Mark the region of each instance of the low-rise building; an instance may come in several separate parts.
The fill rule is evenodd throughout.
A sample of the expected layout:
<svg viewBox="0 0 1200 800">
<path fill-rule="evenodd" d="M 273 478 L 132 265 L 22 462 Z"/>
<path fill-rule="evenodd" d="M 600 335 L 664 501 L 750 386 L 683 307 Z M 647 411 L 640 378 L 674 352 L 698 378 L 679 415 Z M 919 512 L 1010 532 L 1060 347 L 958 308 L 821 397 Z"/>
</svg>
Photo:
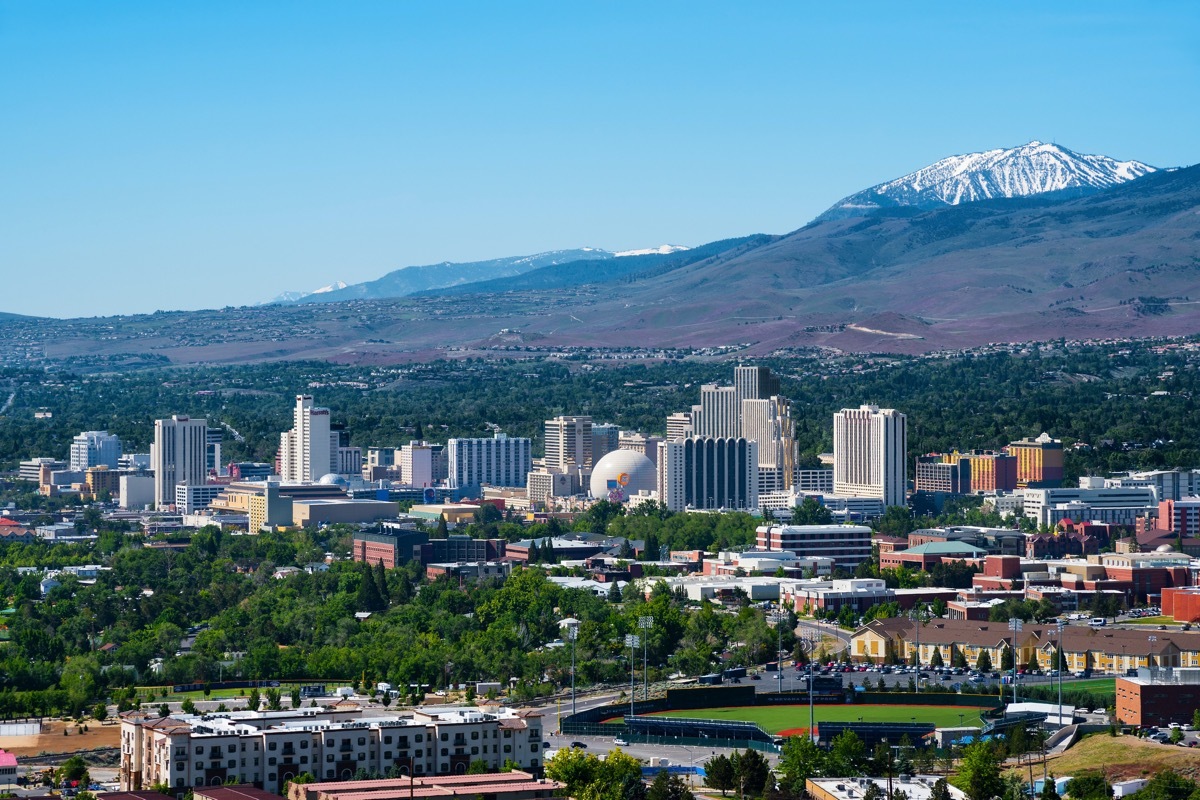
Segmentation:
<svg viewBox="0 0 1200 800">
<path fill-rule="evenodd" d="M 303 708 L 286 711 L 247 711 L 199 715 L 178 714 L 162 718 L 139 710 L 121 715 L 121 751 L 120 784 L 122 791 L 137 791 L 160 783 L 179 795 L 198 787 L 237 782 L 278 794 L 290 779 L 307 772 L 323 780 L 348 780 L 360 770 L 383 773 L 397 767 L 419 777 L 464 774 L 472 761 L 483 761 L 490 770 L 499 770 L 507 760 L 538 774 L 544 765 L 544 742 L 540 713 L 499 708 L 488 712 L 464 708 L 417 708 L 408 716 L 365 718 L 357 707 L 350 709 Z"/>
</svg>

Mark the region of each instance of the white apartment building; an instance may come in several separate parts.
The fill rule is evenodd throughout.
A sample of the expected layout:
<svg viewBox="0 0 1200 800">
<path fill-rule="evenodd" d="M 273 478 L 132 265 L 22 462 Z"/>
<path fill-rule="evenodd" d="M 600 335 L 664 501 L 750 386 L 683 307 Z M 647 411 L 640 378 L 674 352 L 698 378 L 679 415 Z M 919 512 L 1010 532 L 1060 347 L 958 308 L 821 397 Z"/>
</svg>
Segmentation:
<svg viewBox="0 0 1200 800">
<path fill-rule="evenodd" d="M 121 791 L 141 791 L 162 783 L 179 795 L 195 787 L 242 782 L 278 794 L 289 780 L 308 771 L 319 780 L 347 780 L 361 769 L 384 774 L 394 767 L 415 776 L 464 774 L 472 761 L 481 760 L 497 772 L 509 758 L 523 769 L 539 770 L 543 766 L 545 746 L 540 713 L 502 708 L 486 713 L 473 708 L 415 708 L 410 716 L 364 718 L 358 708 L 345 711 L 309 708 L 281 711 L 245 711 L 199 715 L 178 714 L 163 718 L 138 710 L 121 714 L 121 761 L 119 778 Z"/>
<path fill-rule="evenodd" d="M 527 438 L 510 438 L 498 431 L 493 438 L 476 438 L 450 439 L 446 447 L 449 463 L 449 483 L 452 488 L 477 487 L 485 484 L 495 486 L 525 487 L 527 475 L 532 470 L 531 440 Z M 590 431 L 587 440 L 590 450 Z"/>
<path fill-rule="evenodd" d="M 118 468 L 122 451 L 122 443 L 118 437 L 105 431 L 85 431 L 75 436 L 70 447 L 69 466 L 72 471 L 84 471 L 93 466 L 106 466 L 113 470 Z"/>
<path fill-rule="evenodd" d="M 714 439 L 721 438 L 735 438 L 741 435 L 741 401 L 736 387 L 707 384 L 701 386 L 701 403 L 692 407 L 691 413 L 692 431 L 694 436 Z"/>
<path fill-rule="evenodd" d="M 154 501 L 157 508 L 164 509 L 175 502 L 175 487 L 181 483 L 197 485 L 207 483 L 207 419 L 193 419 L 187 416 L 175 415 L 168 419 L 155 420 L 155 439 L 151 449 L 151 466 L 155 481 Z"/>
<path fill-rule="evenodd" d="M 280 473 L 284 483 L 314 483 L 325 475 L 339 472 L 339 434 L 330 428 L 330 412 L 328 408 L 314 407 L 312 395 L 297 395 L 294 410 L 294 428 L 281 434 L 280 445 Z"/>
<path fill-rule="evenodd" d="M 834 491 L 835 495 L 878 498 L 887 506 L 904 506 L 906 502 L 907 476 L 907 443 L 905 415 L 893 409 L 881 409 L 873 405 L 863 405 L 856 409 L 844 409 L 834 414 Z"/>
</svg>

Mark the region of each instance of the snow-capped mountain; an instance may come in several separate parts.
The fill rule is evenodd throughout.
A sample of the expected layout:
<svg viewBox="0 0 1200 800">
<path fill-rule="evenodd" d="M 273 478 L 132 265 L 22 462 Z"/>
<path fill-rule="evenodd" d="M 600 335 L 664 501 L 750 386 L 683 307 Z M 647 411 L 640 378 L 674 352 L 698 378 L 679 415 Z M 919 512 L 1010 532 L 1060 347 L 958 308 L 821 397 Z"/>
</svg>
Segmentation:
<svg viewBox="0 0 1200 800">
<path fill-rule="evenodd" d="M 612 254 L 616 257 L 621 257 L 658 254 L 659 255 L 667 255 L 678 252 L 686 251 L 690 249 L 689 247 L 669 244 L 658 246 L 659 247 L 621 251 Z"/>
<path fill-rule="evenodd" d="M 948 157 L 903 177 L 880 184 L 845 198 L 818 217 L 817 221 L 869 215 L 882 209 L 902 207 L 932 208 L 994 198 L 1010 198 L 1062 191 L 1084 194 L 1105 189 L 1156 171 L 1155 167 L 1136 161 L 1121 161 L 1102 155 L 1079 154 L 1058 145 L 1034 141 L 1014 148 L 992 150 Z"/>
<path fill-rule="evenodd" d="M 260 305 L 288 304 L 297 302 L 304 298 L 314 295 L 324 294 L 337 291 L 346 288 L 347 284 L 341 280 L 337 280 L 332 283 L 317 289 L 310 292 L 286 291 L 281 293 L 272 299 Z"/>
</svg>

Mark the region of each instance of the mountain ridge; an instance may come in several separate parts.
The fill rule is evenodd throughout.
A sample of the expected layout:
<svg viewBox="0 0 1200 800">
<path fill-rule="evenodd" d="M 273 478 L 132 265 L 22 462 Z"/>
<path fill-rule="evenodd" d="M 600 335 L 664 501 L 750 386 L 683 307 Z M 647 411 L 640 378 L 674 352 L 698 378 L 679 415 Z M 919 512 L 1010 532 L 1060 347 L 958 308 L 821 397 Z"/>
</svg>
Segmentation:
<svg viewBox="0 0 1200 800">
<path fill-rule="evenodd" d="M 868 216 L 891 208 L 912 207 L 923 209 L 1001 198 L 1029 197 L 1052 192 L 1093 193 L 1139 178 L 1159 169 L 1139 161 L 1119 161 L 1108 156 L 1077 153 L 1059 145 L 1034 140 L 1023 145 L 946 157 L 906 175 L 873 186 L 844 198 L 817 217 L 814 222 L 849 217 Z"/>
</svg>

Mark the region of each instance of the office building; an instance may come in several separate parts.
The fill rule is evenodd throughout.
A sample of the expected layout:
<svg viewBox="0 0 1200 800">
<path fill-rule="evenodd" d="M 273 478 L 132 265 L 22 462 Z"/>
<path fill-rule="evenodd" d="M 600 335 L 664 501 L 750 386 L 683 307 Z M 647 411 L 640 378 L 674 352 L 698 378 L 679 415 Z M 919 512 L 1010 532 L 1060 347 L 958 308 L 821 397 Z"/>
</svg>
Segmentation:
<svg viewBox="0 0 1200 800">
<path fill-rule="evenodd" d="M 361 447 L 339 446 L 336 451 L 336 457 L 338 465 L 336 474 L 344 476 L 356 476 L 361 475 L 363 463 Z"/>
<path fill-rule="evenodd" d="M 696 509 L 756 510 L 758 506 L 758 444 L 743 438 L 732 439 L 692 437 L 687 439 L 665 442 L 660 445 L 658 494 L 659 501 L 673 511 Z"/>
<path fill-rule="evenodd" d="M 532 467 L 531 440 L 527 438 L 510 438 L 498 431 L 493 438 L 476 438 L 450 439 L 446 447 L 449 457 L 449 481 L 451 488 L 476 488 L 485 484 L 493 486 L 525 486 L 527 476 Z M 586 441 L 588 451 L 591 443 L 589 417 Z"/>
<path fill-rule="evenodd" d="M 588 416 L 559 416 L 545 422 L 545 468 L 557 471 L 569 471 L 573 466 L 590 467 L 593 463 L 592 417 Z"/>
<path fill-rule="evenodd" d="M 21 480 L 42 484 L 43 469 L 47 469 L 47 478 L 49 473 L 69 469 L 69 462 L 61 460 L 43 457 L 20 461 L 18 476 Z"/>
<path fill-rule="evenodd" d="M 619 449 L 620 433 L 618 426 L 610 424 L 594 424 L 592 426 L 592 465 L 596 464 L 607 454 Z"/>
<path fill-rule="evenodd" d="M 1056 525 L 1062 518 L 1077 521 L 1096 521 L 1133 526 L 1138 516 L 1153 515 L 1157 510 L 1155 490 L 1150 486 L 1106 487 L 1104 479 L 1097 477 L 1082 477 L 1078 488 L 1028 488 L 1023 491 L 1023 514 L 1040 525 Z"/>
<path fill-rule="evenodd" d="M 155 439 L 151 449 L 151 468 L 154 474 L 155 489 L 154 501 L 157 508 L 165 509 L 174 504 L 176 486 L 182 483 L 197 485 L 207 483 L 207 419 L 193 419 L 187 416 L 175 415 L 168 419 L 155 420 Z"/>
<path fill-rule="evenodd" d="M 400 482 L 406 485 L 421 487 L 432 486 L 434 482 L 433 451 L 430 445 L 422 441 L 411 441 L 399 449 L 398 463 L 400 476 Z"/>
<path fill-rule="evenodd" d="M 339 433 L 330 427 L 330 409 L 313 406 L 312 395 L 297 395 L 294 410 L 294 428 L 281 434 L 279 463 L 280 474 L 284 482 L 291 483 L 315 482 L 325 475 L 338 472 L 339 466 L 338 461 Z"/>
<path fill-rule="evenodd" d="M 758 463 L 760 474 L 760 491 L 788 491 L 794 486 L 796 445 L 790 403 L 778 395 L 763 399 L 751 398 L 742 401 L 741 436 L 758 443 Z"/>
<path fill-rule="evenodd" d="M 906 502 L 907 474 L 907 444 L 905 415 L 893 409 L 881 409 L 873 405 L 863 405 L 856 409 L 845 409 L 834 414 L 834 491 L 835 495 L 875 498 L 880 499 L 885 506 L 904 506 Z"/>
<path fill-rule="evenodd" d="M 759 526 L 756 530 L 756 546 L 761 549 L 775 551 L 787 551 L 801 557 L 825 557 L 833 559 L 837 567 L 853 571 L 861 562 L 871 559 L 872 544 L 871 540 L 872 532 L 869 527 L 858 525 L 786 525 L 782 526 Z"/>
<path fill-rule="evenodd" d="M 740 402 L 749 399 L 767 399 L 780 394 L 780 379 L 767 367 L 745 366 L 737 366 L 735 370 L 734 386 Z"/>
<path fill-rule="evenodd" d="M 917 492 L 955 494 L 964 494 L 969 492 L 971 487 L 971 462 L 966 459 L 959 459 L 953 462 L 945 460 L 941 455 L 934 454 L 916 457 L 914 489 Z"/>
<path fill-rule="evenodd" d="M 208 508 L 212 501 L 226 488 L 222 484 L 197 484 L 181 483 L 176 485 L 174 501 L 176 512 L 182 514 L 192 514 Z"/>
<path fill-rule="evenodd" d="M 687 438 L 693 434 L 693 429 L 692 416 L 690 412 L 677 412 L 668 416 L 666 422 L 666 440 L 670 441 Z"/>
<path fill-rule="evenodd" d="M 210 475 L 216 475 L 220 473 L 222 458 L 222 449 L 223 433 L 220 428 L 209 428 L 206 433 L 206 469 Z"/>
<path fill-rule="evenodd" d="M 91 467 L 105 466 L 111 469 L 117 469 L 122 455 L 122 446 L 120 438 L 105 431 L 86 431 L 75 436 L 70 447 L 69 464 L 71 470 L 84 471 Z"/>
<path fill-rule="evenodd" d="M 693 436 L 707 438 L 735 438 L 741 435 L 741 401 L 736 387 L 707 384 L 701 386 L 701 403 L 692 407 L 691 417 Z"/>
<path fill-rule="evenodd" d="M 1035 438 L 1026 438 L 1009 444 L 1004 450 L 1017 459 L 1017 484 L 1019 488 L 1055 488 L 1061 486 L 1064 474 L 1064 455 L 1061 440 L 1052 439 L 1046 432 Z"/>
<path fill-rule="evenodd" d="M 119 481 L 119 506 L 125 510 L 142 510 L 153 504 L 155 499 L 156 481 L 151 475 L 120 474 Z"/>
</svg>

